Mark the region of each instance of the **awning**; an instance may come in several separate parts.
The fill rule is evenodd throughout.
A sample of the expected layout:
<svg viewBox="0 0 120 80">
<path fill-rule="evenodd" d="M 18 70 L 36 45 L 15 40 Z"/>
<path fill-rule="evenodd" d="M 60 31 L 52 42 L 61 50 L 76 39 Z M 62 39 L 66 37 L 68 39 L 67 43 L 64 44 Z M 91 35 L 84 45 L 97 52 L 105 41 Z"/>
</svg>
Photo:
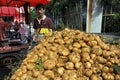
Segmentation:
<svg viewBox="0 0 120 80">
<path fill-rule="evenodd" d="M 0 6 L 15 6 L 20 7 L 27 3 L 30 3 L 30 6 L 35 6 L 40 3 L 44 4 L 48 4 L 51 0 L 0 0 Z"/>
<path fill-rule="evenodd" d="M 21 6 L 21 8 L 13 7 L 9 7 L 4 6 L 0 7 L 0 16 L 18 16 L 22 15 L 23 12 L 24 14 L 24 10 Z"/>
</svg>

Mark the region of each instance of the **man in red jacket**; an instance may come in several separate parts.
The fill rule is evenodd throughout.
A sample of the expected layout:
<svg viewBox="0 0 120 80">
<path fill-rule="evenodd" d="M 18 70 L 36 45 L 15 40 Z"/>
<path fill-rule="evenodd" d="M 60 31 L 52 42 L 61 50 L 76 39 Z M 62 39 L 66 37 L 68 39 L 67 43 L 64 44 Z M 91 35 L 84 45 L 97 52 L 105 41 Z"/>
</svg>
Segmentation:
<svg viewBox="0 0 120 80">
<path fill-rule="evenodd" d="M 38 18 L 34 20 L 33 28 L 35 29 L 35 34 L 38 34 L 43 37 L 45 33 L 52 32 L 52 29 L 54 26 L 53 22 L 51 18 L 46 16 L 45 13 L 45 5 L 41 4 L 38 4 L 35 8 L 36 10 L 37 15 L 38 13 Z"/>
</svg>

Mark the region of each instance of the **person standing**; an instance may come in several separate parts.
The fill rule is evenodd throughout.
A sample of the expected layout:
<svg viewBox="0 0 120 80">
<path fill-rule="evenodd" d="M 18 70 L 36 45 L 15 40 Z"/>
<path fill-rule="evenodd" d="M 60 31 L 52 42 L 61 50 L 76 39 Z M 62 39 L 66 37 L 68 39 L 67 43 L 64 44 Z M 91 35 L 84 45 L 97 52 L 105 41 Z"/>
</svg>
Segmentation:
<svg viewBox="0 0 120 80">
<path fill-rule="evenodd" d="M 25 44 L 30 42 L 28 40 L 29 32 L 29 26 L 28 28 L 27 23 L 26 25 L 24 21 L 23 23 L 20 24 L 20 27 L 18 31 L 21 35 L 22 44 L 23 43 Z"/>
<path fill-rule="evenodd" d="M 0 41 L 6 37 L 5 33 L 5 29 L 6 25 L 5 27 L 6 24 L 2 18 L 0 18 Z"/>
<path fill-rule="evenodd" d="M 34 21 L 33 27 L 35 30 L 34 31 L 35 35 L 39 36 L 36 38 L 40 38 L 39 39 L 45 36 L 43 35 L 50 32 L 52 32 L 52 30 L 54 26 L 54 24 L 51 18 L 45 15 L 45 5 L 41 4 L 37 4 L 39 5 L 36 5 L 35 10 L 36 8 L 36 14 L 37 12 L 38 16 Z"/>
<path fill-rule="evenodd" d="M 19 22 L 17 21 L 15 21 L 15 23 L 14 30 L 17 31 L 19 30 L 20 26 Z"/>
</svg>

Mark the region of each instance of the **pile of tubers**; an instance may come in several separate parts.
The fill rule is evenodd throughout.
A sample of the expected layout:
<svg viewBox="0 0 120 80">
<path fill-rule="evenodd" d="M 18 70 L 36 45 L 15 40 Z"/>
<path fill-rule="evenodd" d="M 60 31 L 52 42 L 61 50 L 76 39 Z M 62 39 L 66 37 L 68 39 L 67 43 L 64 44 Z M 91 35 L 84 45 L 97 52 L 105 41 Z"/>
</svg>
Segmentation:
<svg viewBox="0 0 120 80">
<path fill-rule="evenodd" d="M 26 57 L 23 61 L 20 66 L 14 73 L 11 77 L 10 80 L 120 80 L 120 74 L 119 70 L 120 62 L 120 49 L 119 49 L 114 45 L 108 44 L 110 43 L 105 43 L 99 35 L 95 34 L 91 34 L 87 33 L 77 30 L 70 29 L 68 28 L 63 29 L 65 30 L 60 31 L 56 31 L 51 35 L 52 34 L 47 34 L 46 33 L 45 38 L 40 39 L 39 44 L 29 51 Z"/>
</svg>

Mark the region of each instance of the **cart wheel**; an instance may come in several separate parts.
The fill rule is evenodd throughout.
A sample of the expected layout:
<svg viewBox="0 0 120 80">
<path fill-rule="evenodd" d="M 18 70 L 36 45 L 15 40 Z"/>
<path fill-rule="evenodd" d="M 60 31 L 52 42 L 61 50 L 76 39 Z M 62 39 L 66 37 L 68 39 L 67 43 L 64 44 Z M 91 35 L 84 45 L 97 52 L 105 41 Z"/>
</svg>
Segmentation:
<svg viewBox="0 0 120 80">
<path fill-rule="evenodd" d="M 13 55 L 7 54 L 9 55 L 6 55 L 1 58 L 0 59 L 0 64 L 3 66 L 12 65 L 16 63 L 19 63 L 21 59 L 21 57 L 20 56 L 15 54 Z"/>
</svg>

